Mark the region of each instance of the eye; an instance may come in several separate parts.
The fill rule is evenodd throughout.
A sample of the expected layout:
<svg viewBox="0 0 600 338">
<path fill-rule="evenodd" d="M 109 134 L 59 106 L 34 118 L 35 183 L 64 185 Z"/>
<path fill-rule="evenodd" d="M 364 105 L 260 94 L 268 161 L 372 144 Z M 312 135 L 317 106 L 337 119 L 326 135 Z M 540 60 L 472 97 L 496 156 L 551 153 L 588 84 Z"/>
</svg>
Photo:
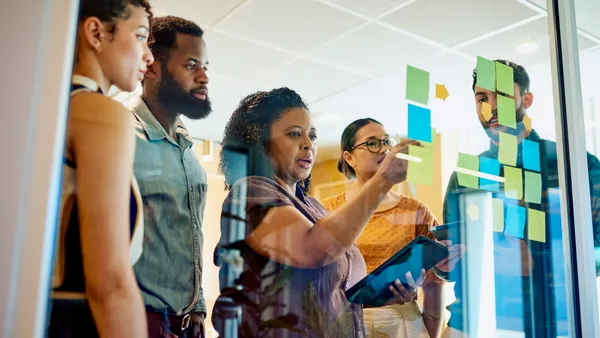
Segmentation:
<svg viewBox="0 0 600 338">
<path fill-rule="evenodd" d="M 394 146 L 395 144 L 395 140 L 394 140 L 390 138 L 384 140 L 384 144 L 387 146 Z"/>
<path fill-rule="evenodd" d="M 312 142 L 313 141 L 314 141 L 318 139 L 317 135 L 315 134 L 313 134 L 309 136 Z"/>
<path fill-rule="evenodd" d="M 487 100 L 487 98 L 486 97 L 482 97 L 478 99 L 477 102 L 479 103 L 486 102 Z"/>
<path fill-rule="evenodd" d="M 148 37 L 144 35 L 138 35 L 136 36 L 139 41 L 142 42 L 146 42 Z"/>
<path fill-rule="evenodd" d="M 196 64 L 192 63 L 193 64 L 189 64 L 185 65 L 185 67 L 187 70 L 194 71 L 196 68 Z"/>
<path fill-rule="evenodd" d="M 378 146 L 379 142 L 378 140 L 371 140 L 366 143 L 366 146 L 369 147 L 374 148 Z"/>
<path fill-rule="evenodd" d="M 290 132 L 288 135 L 292 137 L 300 137 L 300 132 L 293 131 L 295 132 Z"/>
</svg>

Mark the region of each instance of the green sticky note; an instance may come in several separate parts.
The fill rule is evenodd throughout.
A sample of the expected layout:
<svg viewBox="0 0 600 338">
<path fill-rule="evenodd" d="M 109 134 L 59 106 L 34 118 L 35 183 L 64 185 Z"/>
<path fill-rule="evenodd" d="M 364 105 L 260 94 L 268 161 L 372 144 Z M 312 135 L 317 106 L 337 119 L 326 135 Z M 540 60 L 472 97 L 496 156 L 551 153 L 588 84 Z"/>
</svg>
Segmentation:
<svg viewBox="0 0 600 338">
<path fill-rule="evenodd" d="M 479 160 L 477 156 L 460 153 L 459 152 L 458 165 L 459 168 L 468 169 L 477 172 L 479 171 Z M 470 174 L 462 173 L 459 171 L 457 175 L 459 185 L 470 188 L 474 189 L 478 189 L 479 178 Z"/>
<path fill-rule="evenodd" d="M 514 72 L 512 67 L 496 62 L 496 69 L 497 91 L 503 93 L 514 96 Z"/>
<path fill-rule="evenodd" d="M 493 227 L 493 231 L 496 232 L 503 232 L 504 230 L 504 201 L 501 199 L 492 199 L 492 205 Z"/>
<path fill-rule="evenodd" d="M 434 171 L 434 150 L 431 148 L 425 148 L 413 145 L 409 145 L 409 155 L 421 158 L 423 162 L 419 163 L 415 161 L 408 161 L 407 178 L 408 182 L 416 184 L 431 185 Z"/>
<path fill-rule="evenodd" d="M 427 105 L 429 100 L 430 80 L 430 76 L 429 72 L 407 65 L 406 92 L 406 99 L 425 105 Z"/>
<path fill-rule="evenodd" d="M 518 149 L 518 144 L 517 137 L 506 133 L 500 132 L 499 137 L 499 148 L 498 159 L 500 163 L 512 166 L 516 166 L 516 162 Z"/>
<path fill-rule="evenodd" d="M 479 56 L 477 58 L 477 86 L 492 91 L 496 91 L 496 69 L 495 62 Z"/>
<path fill-rule="evenodd" d="M 525 202 L 532 203 L 541 204 L 542 185 L 541 174 L 537 173 L 525 171 Z"/>
<path fill-rule="evenodd" d="M 528 209 L 528 236 L 529 240 L 534 241 L 545 243 L 546 241 L 546 226 L 545 213 L 534 209 Z"/>
<path fill-rule="evenodd" d="M 498 124 L 512 128 L 516 130 L 516 112 L 515 103 L 514 99 L 506 97 L 502 95 L 497 95 Z"/>
<path fill-rule="evenodd" d="M 504 186 L 505 194 L 506 198 L 521 200 L 523 197 L 523 186 L 522 169 L 518 168 L 508 167 L 510 166 L 504 166 L 504 174 L 505 182 Z"/>
</svg>

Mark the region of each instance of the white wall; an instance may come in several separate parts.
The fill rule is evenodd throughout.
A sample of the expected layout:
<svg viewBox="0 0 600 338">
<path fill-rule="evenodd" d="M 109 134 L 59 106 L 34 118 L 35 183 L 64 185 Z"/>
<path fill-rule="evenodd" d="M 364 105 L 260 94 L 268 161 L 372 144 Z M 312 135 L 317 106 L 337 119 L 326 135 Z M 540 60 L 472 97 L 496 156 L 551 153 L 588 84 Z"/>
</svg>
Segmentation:
<svg viewBox="0 0 600 338">
<path fill-rule="evenodd" d="M 78 0 L 29 0 L 25 1 L 3 1 L 0 5 L 0 39 L 3 43 L 0 63 L 3 85 L 0 94 L 2 121 L 0 125 L 0 155 L 2 159 L 2 170 L 0 176 L 0 220 L 2 231 L 0 238 L 0 335 L 4 337 L 41 337 L 44 330 L 55 224 L 58 187 L 65 126 L 67 101 Z"/>
</svg>

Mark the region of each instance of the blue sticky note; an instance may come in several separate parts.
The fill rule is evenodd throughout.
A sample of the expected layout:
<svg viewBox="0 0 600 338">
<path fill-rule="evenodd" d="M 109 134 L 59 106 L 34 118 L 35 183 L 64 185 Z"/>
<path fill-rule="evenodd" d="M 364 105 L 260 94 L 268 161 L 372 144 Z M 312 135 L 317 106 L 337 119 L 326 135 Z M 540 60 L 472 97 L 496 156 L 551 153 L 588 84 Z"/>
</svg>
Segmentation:
<svg viewBox="0 0 600 338">
<path fill-rule="evenodd" d="M 408 106 L 408 138 L 412 139 L 431 143 L 432 139 L 431 124 L 431 110 L 410 104 Z"/>
<path fill-rule="evenodd" d="M 482 173 L 490 175 L 496 176 L 500 179 L 500 165 L 499 160 L 482 157 L 479 158 L 480 163 L 479 170 Z M 499 190 L 499 182 L 491 180 L 484 178 L 480 178 L 480 182 L 479 185 L 481 189 L 498 192 Z"/>
<path fill-rule="evenodd" d="M 540 172 L 540 158 L 539 143 L 528 140 L 522 140 L 523 158 L 523 165 L 524 169 Z"/>
<path fill-rule="evenodd" d="M 524 234 L 526 219 L 526 209 L 520 206 L 508 203 L 507 202 L 505 213 L 506 220 L 505 227 L 505 234 L 507 235 L 524 239 Z"/>
</svg>

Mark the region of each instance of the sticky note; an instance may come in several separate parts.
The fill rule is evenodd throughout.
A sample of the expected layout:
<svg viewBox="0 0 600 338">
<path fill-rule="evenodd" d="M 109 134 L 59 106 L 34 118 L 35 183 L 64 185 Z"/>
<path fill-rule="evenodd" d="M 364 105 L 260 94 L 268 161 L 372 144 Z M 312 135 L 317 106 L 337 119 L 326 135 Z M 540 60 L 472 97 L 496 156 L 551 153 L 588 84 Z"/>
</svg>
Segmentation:
<svg viewBox="0 0 600 338">
<path fill-rule="evenodd" d="M 408 138 L 421 141 L 427 142 L 431 142 L 431 110 L 410 104 L 408 106 Z"/>
<path fill-rule="evenodd" d="M 484 157 L 480 157 L 479 160 L 480 161 L 479 166 L 479 171 L 482 173 L 499 177 L 500 173 L 500 164 L 498 160 Z M 479 182 L 480 188 L 491 191 L 499 191 L 499 182 L 484 178 L 479 177 Z"/>
<path fill-rule="evenodd" d="M 437 132 L 436 128 L 432 127 L 431 130 L 431 142 L 421 142 L 421 146 L 424 148 L 433 148 L 435 147 Z"/>
<path fill-rule="evenodd" d="M 482 115 L 487 123 L 493 116 L 492 112 L 492 108 L 491 105 L 485 102 L 483 102 L 482 105 Z"/>
<path fill-rule="evenodd" d="M 441 100 L 445 101 L 449 95 L 448 91 L 444 84 L 436 84 L 436 98 L 443 99 Z"/>
<path fill-rule="evenodd" d="M 504 201 L 501 199 L 492 199 L 492 205 L 493 227 L 493 231 L 496 232 L 503 232 L 504 230 Z"/>
<path fill-rule="evenodd" d="M 526 219 L 526 209 L 520 206 L 512 204 L 506 204 L 506 223 L 505 234 L 508 235 L 519 238 L 524 239 L 524 234 Z"/>
<path fill-rule="evenodd" d="M 496 62 L 496 69 L 497 91 L 499 92 L 514 96 L 514 72 L 512 67 Z"/>
<path fill-rule="evenodd" d="M 532 203 L 541 204 L 542 185 L 541 174 L 537 173 L 525 171 L 525 183 L 524 181 L 525 189 L 525 199 L 524 197 L 525 202 Z"/>
<path fill-rule="evenodd" d="M 546 226 L 545 213 L 534 209 L 528 209 L 528 236 L 529 240 L 546 243 Z"/>
<path fill-rule="evenodd" d="M 430 76 L 429 72 L 407 65 L 406 92 L 406 99 L 425 105 L 427 105 L 429 98 L 430 80 Z"/>
<path fill-rule="evenodd" d="M 472 222 L 477 221 L 480 219 L 479 214 L 479 207 L 474 203 L 470 203 L 467 208 L 467 213 L 468 219 Z"/>
<path fill-rule="evenodd" d="M 482 88 L 487 89 L 491 91 L 496 91 L 496 67 L 494 62 L 485 58 L 478 56 L 477 59 L 477 81 L 476 85 Z"/>
<path fill-rule="evenodd" d="M 522 142 L 523 156 L 523 168 L 529 170 L 540 172 L 540 157 L 539 144 L 536 142 L 524 139 Z"/>
<path fill-rule="evenodd" d="M 424 148 L 419 146 L 409 145 L 409 155 L 421 158 L 423 162 L 419 163 L 414 161 L 408 161 L 407 178 L 408 182 L 416 184 L 431 185 L 434 171 L 434 150 L 431 148 Z"/>
<path fill-rule="evenodd" d="M 516 129 L 516 112 L 515 103 L 514 99 L 506 97 L 501 95 L 497 95 L 497 101 L 498 123 L 501 125 Z"/>
<path fill-rule="evenodd" d="M 531 131 L 532 130 L 531 119 L 529 116 L 525 116 L 522 121 L 527 131 Z"/>
<path fill-rule="evenodd" d="M 458 165 L 459 168 L 468 169 L 477 172 L 479 171 L 479 161 L 477 156 L 460 153 L 459 152 Z M 457 176 L 459 185 L 466 187 L 474 189 L 478 189 L 478 183 L 479 177 L 464 173 L 457 172 Z"/>
<path fill-rule="evenodd" d="M 523 185 L 522 170 L 519 168 L 515 168 L 507 166 L 504 166 L 504 174 L 505 182 L 504 186 L 505 194 L 506 198 L 521 200 L 523 197 Z"/>
<path fill-rule="evenodd" d="M 518 149 L 518 144 L 517 137 L 506 133 L 500 132 L 499 135 L 499 148 L 498 159 L 500 163 L 512 166 L 516 166 L 516 162 Z"/>
</svg>

